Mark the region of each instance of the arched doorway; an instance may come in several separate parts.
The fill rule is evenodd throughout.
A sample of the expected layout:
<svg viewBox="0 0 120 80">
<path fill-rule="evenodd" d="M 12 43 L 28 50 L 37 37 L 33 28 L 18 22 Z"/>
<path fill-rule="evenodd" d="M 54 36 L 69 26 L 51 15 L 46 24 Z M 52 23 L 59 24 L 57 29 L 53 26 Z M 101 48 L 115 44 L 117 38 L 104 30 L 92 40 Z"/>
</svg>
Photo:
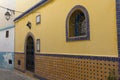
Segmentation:
<svg viewBox="0 0 120 80">
<path fill-rule="evenodd" d="M 34 58 L 34 41 L 32 37 L 30 35 L 27 39 L 26 46 L 26 70 L 33 72 L 34 72 L 34 65 L 35 67 Z"/>
</svg>

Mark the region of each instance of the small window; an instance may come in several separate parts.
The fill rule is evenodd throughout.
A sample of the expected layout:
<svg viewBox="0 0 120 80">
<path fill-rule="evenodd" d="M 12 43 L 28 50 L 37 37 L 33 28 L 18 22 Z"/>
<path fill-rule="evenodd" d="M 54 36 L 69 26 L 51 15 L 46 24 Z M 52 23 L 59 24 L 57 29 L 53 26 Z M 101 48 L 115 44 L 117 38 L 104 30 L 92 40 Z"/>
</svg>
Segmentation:
<svg viewBox="0 0 120 80">
<path fill-rule="evenodd" d="M 19 59 L 18 61 L 18 65 L 21 65 L 21 61 Z"/>
<path fill-rule="evenodd" d="M 66 39 L 67 41 L 80 40 L 89 40 L 90 39 L 89 26 L 89 18 L 87 10 L 83 7 L 81 6 L 75 6 L 70 12 L 68 15 L 66 22 Z"/>
<path fill-rule="evenodd" d="M 6 31 L 6 38 L 10 37 L 9 36 L 9 31 Z"/>
<path fill-rule="evenodd" d="M 40 39 L 37 39 L 36 42 L 36 46 L 37 52 L 40 52 Z"/>
<path fill-rule="evenodd" d="M 41 16 L 39 15 L 37 16 L 36 17 L 36 24 L 40 24 L 41 20 Z"/>
<path fill-rule="evenodd" d="M 9 60 L 9 64 L 12 64 L 12 60 L 10 58 Z"/>
</svg>

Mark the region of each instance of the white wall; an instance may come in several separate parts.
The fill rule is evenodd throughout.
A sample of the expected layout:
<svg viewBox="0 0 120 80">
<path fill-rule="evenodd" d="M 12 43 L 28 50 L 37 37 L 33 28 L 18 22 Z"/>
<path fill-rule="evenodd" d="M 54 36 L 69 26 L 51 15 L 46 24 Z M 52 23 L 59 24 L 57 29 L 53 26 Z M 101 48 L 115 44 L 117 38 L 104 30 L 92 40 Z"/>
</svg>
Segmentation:
<svg viewBox="0 0 120 80">
<path fill-rule="evenodd" d="M 14 52 L 14 28 L 9 28 L 11 29 L 1 30 L 0 33 L 0 52 Z M 9 37 L 7 39 L 6 36 L 6 31 L 9 31 Z"/>
<path fill-rule="evenodd" d="M 10 26 L 14 24 L 13 22 L 14 18 L 14 17 L 13 15 L 9 21 L 6 20 L 4 15 L 7 10 L 2 8 L 0 8 L 0 28 L 3 27 L 5 27 Z M 16 4 L 15 0 L 0 0 L 0 6 L 3 6 L 8 8 L 11 9 L 15 10 L 15 2 Z"/>
</svg>

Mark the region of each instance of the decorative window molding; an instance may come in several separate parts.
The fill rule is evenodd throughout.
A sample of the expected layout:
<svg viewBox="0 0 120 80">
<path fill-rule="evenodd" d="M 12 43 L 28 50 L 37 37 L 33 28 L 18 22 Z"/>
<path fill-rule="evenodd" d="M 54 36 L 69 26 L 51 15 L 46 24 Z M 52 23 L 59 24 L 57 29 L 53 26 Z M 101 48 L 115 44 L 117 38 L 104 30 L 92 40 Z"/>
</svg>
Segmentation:
<svg viewBox="0 0 120 80">
<path fill-rule="evenodd" d="M 70 41 L 83 40 L 90 40 L 90 36 L 89 21 L 89 16 L 87 11 L 86 8 L 85 8 L 82 6 L 78 5 L 76 6 L 70 10 L 70 11 L 67 17 L 66 22 L 66 41 Z"/>
<path fill-rule="evenodd" d="M 41 17 L 42 16 L 38 15 L 36 17 L 36 24 L 40 24 L 41 22 Z"/>
<path fill-rule="evenodd" d="M 40 39 L 37 39 L 36 42 L 36 48 L 37 52 L 40 52 Z"/>
</svg>

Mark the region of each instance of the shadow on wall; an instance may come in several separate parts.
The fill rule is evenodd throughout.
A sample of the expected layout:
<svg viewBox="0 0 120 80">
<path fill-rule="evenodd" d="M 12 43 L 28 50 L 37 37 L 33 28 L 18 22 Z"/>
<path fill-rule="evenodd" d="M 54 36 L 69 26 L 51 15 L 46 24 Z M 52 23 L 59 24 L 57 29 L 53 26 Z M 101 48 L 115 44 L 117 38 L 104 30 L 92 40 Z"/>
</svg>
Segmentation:
<svg viewBox="0 0 120 80">
<path fill-rule="evenodd" d="M 14 69 L 14 52 L 0 52 L 0 68 L 7 69 L 11 70 Z"/>
</svg>

